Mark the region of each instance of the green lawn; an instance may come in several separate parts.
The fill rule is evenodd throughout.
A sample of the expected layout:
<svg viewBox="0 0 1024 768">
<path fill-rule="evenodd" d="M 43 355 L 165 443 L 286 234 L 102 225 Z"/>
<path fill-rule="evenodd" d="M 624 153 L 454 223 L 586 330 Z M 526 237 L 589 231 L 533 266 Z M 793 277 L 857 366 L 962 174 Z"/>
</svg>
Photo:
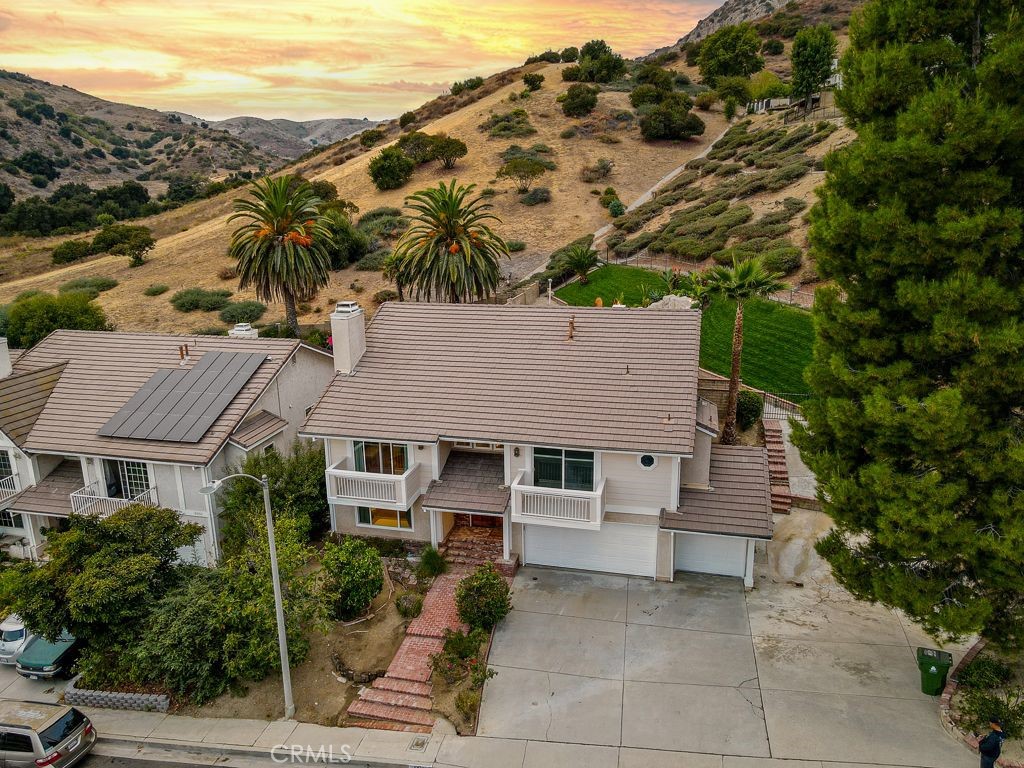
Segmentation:
<svg viewBox="0 0 1024 768">
<path fill-rule="evenodd" d="M 635 267 L 619 265 L 606 265 L 590 273 L 588 283 L 582 286 L 578 281 L 569 284 L 554 292 L 556 296 L 574 306 L 593 306 L 596 298 L 600 297 L 605 307 L 611 307 L 617 297 L 622 296 L 626 306 L 641 306 L 645 286 L 648 291 L 667 292 L 667 285 L 659 274 L 650 270 Z"/>
<path fill-rule="evenodd" d="M 777 393 L 804 393 L 810 390 L 801 373 L 811 361 L 814 332 L 810 312 L 770 301 L 753 300 L 746 304 L 744 315 L 744 341 L 741 372 L 743 382 L 749 386 Z M 731 363 L 732 332 L 735 315 L 735 303 L 716 299 L 703 315 L 700 362 L 702 367 L 723 375 L 728 375 Z"/>
</svg>

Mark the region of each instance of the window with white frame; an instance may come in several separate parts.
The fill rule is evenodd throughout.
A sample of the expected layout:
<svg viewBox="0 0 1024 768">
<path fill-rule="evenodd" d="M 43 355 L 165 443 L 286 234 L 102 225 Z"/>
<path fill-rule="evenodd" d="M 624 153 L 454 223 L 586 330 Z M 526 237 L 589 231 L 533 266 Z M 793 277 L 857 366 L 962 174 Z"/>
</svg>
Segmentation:
<svg viewBox="0 0 1024 768">
<path fill-rule="evenodd" d="M 24 529 L 23 516 L 18 513 L 14 513 L 9 510 L 2 510 L 0 513 L 0 527 L 8 528 Z"/>
<path fill-rule="evenodd" d="M 0 478 L 8 477 L 13 475 L 13 468 L 11 458 L 9 452 L 5 450 L 0 450 Z"/>
<path fill-rule="evenodd" d="M 373 507 L 356 507 L 357 525 L 362 526 L 382 527 L 409 530 L 413 528 L 411 509 L 401 510 L 396 510 Z"/>
<path fill-rule="evenodd" d="M 119 469 L 123 498 L 133 499 L 151 488 L 147 464 L 143 462 L 129 461 L 119 461 Z"/>
<path fill-rule="evenodd" d="M 539 487 L 573 490 L 594 491 L 594 452 L 536 447 L 533 452 L 534 484 Z"/>
<path fill-rule="evenodd" d="M 355 466 L 356 471 L 383 474 L 403 475 L 409 468 L 407 445 L 381 442 L 356 441 L 354 444 Z"/>
</svg>

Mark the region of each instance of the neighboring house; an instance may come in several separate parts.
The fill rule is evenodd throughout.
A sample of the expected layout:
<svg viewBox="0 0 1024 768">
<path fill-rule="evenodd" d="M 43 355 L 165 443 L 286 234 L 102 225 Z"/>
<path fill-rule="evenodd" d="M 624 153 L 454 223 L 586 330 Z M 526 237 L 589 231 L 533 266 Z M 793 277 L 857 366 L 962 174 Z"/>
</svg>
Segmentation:
<svg viewBox="0 0 1024 768">
<path fill-rule="evenodd" d="M 13 556 L 35 559 L 45 558 L 45 529 L 63 526 L 71 513 L 107 515 L 135 501 L 175 509 L 185 521 L 199 523 L 206 530 L 199 544 L 182 553 L 183 559 L 208 564 L 219 557 L 217 499 L 199 493 L 199 489 L 229 472 L 249 454 L 273 449 L 286 453 L 307 413 L 333 374 L 330 355 L 294 340 L 254 338 L 251 330 L 242 329 L 243 338 L 73 331 L 56 331 L 30 350 L 12 357 L 3 338 L 0 342 L 0 542 Z"/>
<path fill-rule="evenodd" d="M 494 542 L 498 561 L 511 570 L 517 562 L 672 579 L 676 569 L 739 576 L 751 587 L 755 540 L 771 538 L 772 524 L 768 464 L 764 447 L 712 445 L 718 429 L 717 407 L 698 396 L 699 311 L 390 303 L 383 305 L 368 326 L 355 302 L 340 302 L 331 317 L 336 375 L 310 415 L 301 433 L 326 442 L 326 478 L 333 530 L 345 533 L 406 538 L 443 546 L 447 541 Z"/>
</svg>

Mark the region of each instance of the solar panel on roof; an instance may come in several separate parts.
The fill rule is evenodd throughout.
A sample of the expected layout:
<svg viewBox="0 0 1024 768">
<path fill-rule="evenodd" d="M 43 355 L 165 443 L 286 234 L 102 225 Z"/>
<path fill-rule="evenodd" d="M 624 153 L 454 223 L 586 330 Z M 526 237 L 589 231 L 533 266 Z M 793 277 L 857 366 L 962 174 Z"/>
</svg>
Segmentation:
<svg viewBox="0 0 1024 768">
<path fill-rule="evenodd" d="M 205 353 L 191 369 L 159 369 L 99 431 L 100 436 L 191 443 L 198 442 L 267 357 L 263 354 L 215 351 Z"/>
</svg>

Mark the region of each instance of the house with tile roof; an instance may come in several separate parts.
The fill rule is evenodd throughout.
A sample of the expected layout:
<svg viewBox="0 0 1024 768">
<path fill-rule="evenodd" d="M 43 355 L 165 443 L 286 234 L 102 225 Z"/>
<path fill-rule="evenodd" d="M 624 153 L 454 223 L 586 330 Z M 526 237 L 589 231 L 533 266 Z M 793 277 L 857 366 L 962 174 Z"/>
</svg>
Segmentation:
<svg viewBox="0 0 1024 768">
<path fill-rule="evenodd" d="M 212 564 L 219 558 L 217 499 L 198 491 L 237 467 L 250 453 L 272 450 L 287 453 L 311 407 L 334 374 L 331 355 L 292 339 L 257 338 L 250 329 L 236 329 L 236 336 L 190 336 L 58 330 L 26 352 L 13 352 L 0 338 L 0 546 L 16 557 L 45 560 L 45 528 L 59 528 L 71 514 L 108 515 L 131 503 L 143 503 L 176 509 L 184 521 L 199 523 L 205 532 L 199 543 L 180 554 L 184 560 Z"/>
<path fill-rule="evenodd" d="M 755 542 L 772 537 L 772 510 L 768 460 L 764 447 L 718 445 L 718 409 L 699 395 L 700 312 L 694 309 L 670 310 L 391 303 L 382 306 L 369 324 L 355 302 L 340 302 L 331 317 L 335 374 L 300 432 L 325 443 L 327 484 L 333 530 L 341 533 L 411 539 L 442 548 L 454 563 L 494 560 L 508 571 L 523 563 L 671 579 L 678 569 L 739 576 L 751 587 Z"/>
</svg>

